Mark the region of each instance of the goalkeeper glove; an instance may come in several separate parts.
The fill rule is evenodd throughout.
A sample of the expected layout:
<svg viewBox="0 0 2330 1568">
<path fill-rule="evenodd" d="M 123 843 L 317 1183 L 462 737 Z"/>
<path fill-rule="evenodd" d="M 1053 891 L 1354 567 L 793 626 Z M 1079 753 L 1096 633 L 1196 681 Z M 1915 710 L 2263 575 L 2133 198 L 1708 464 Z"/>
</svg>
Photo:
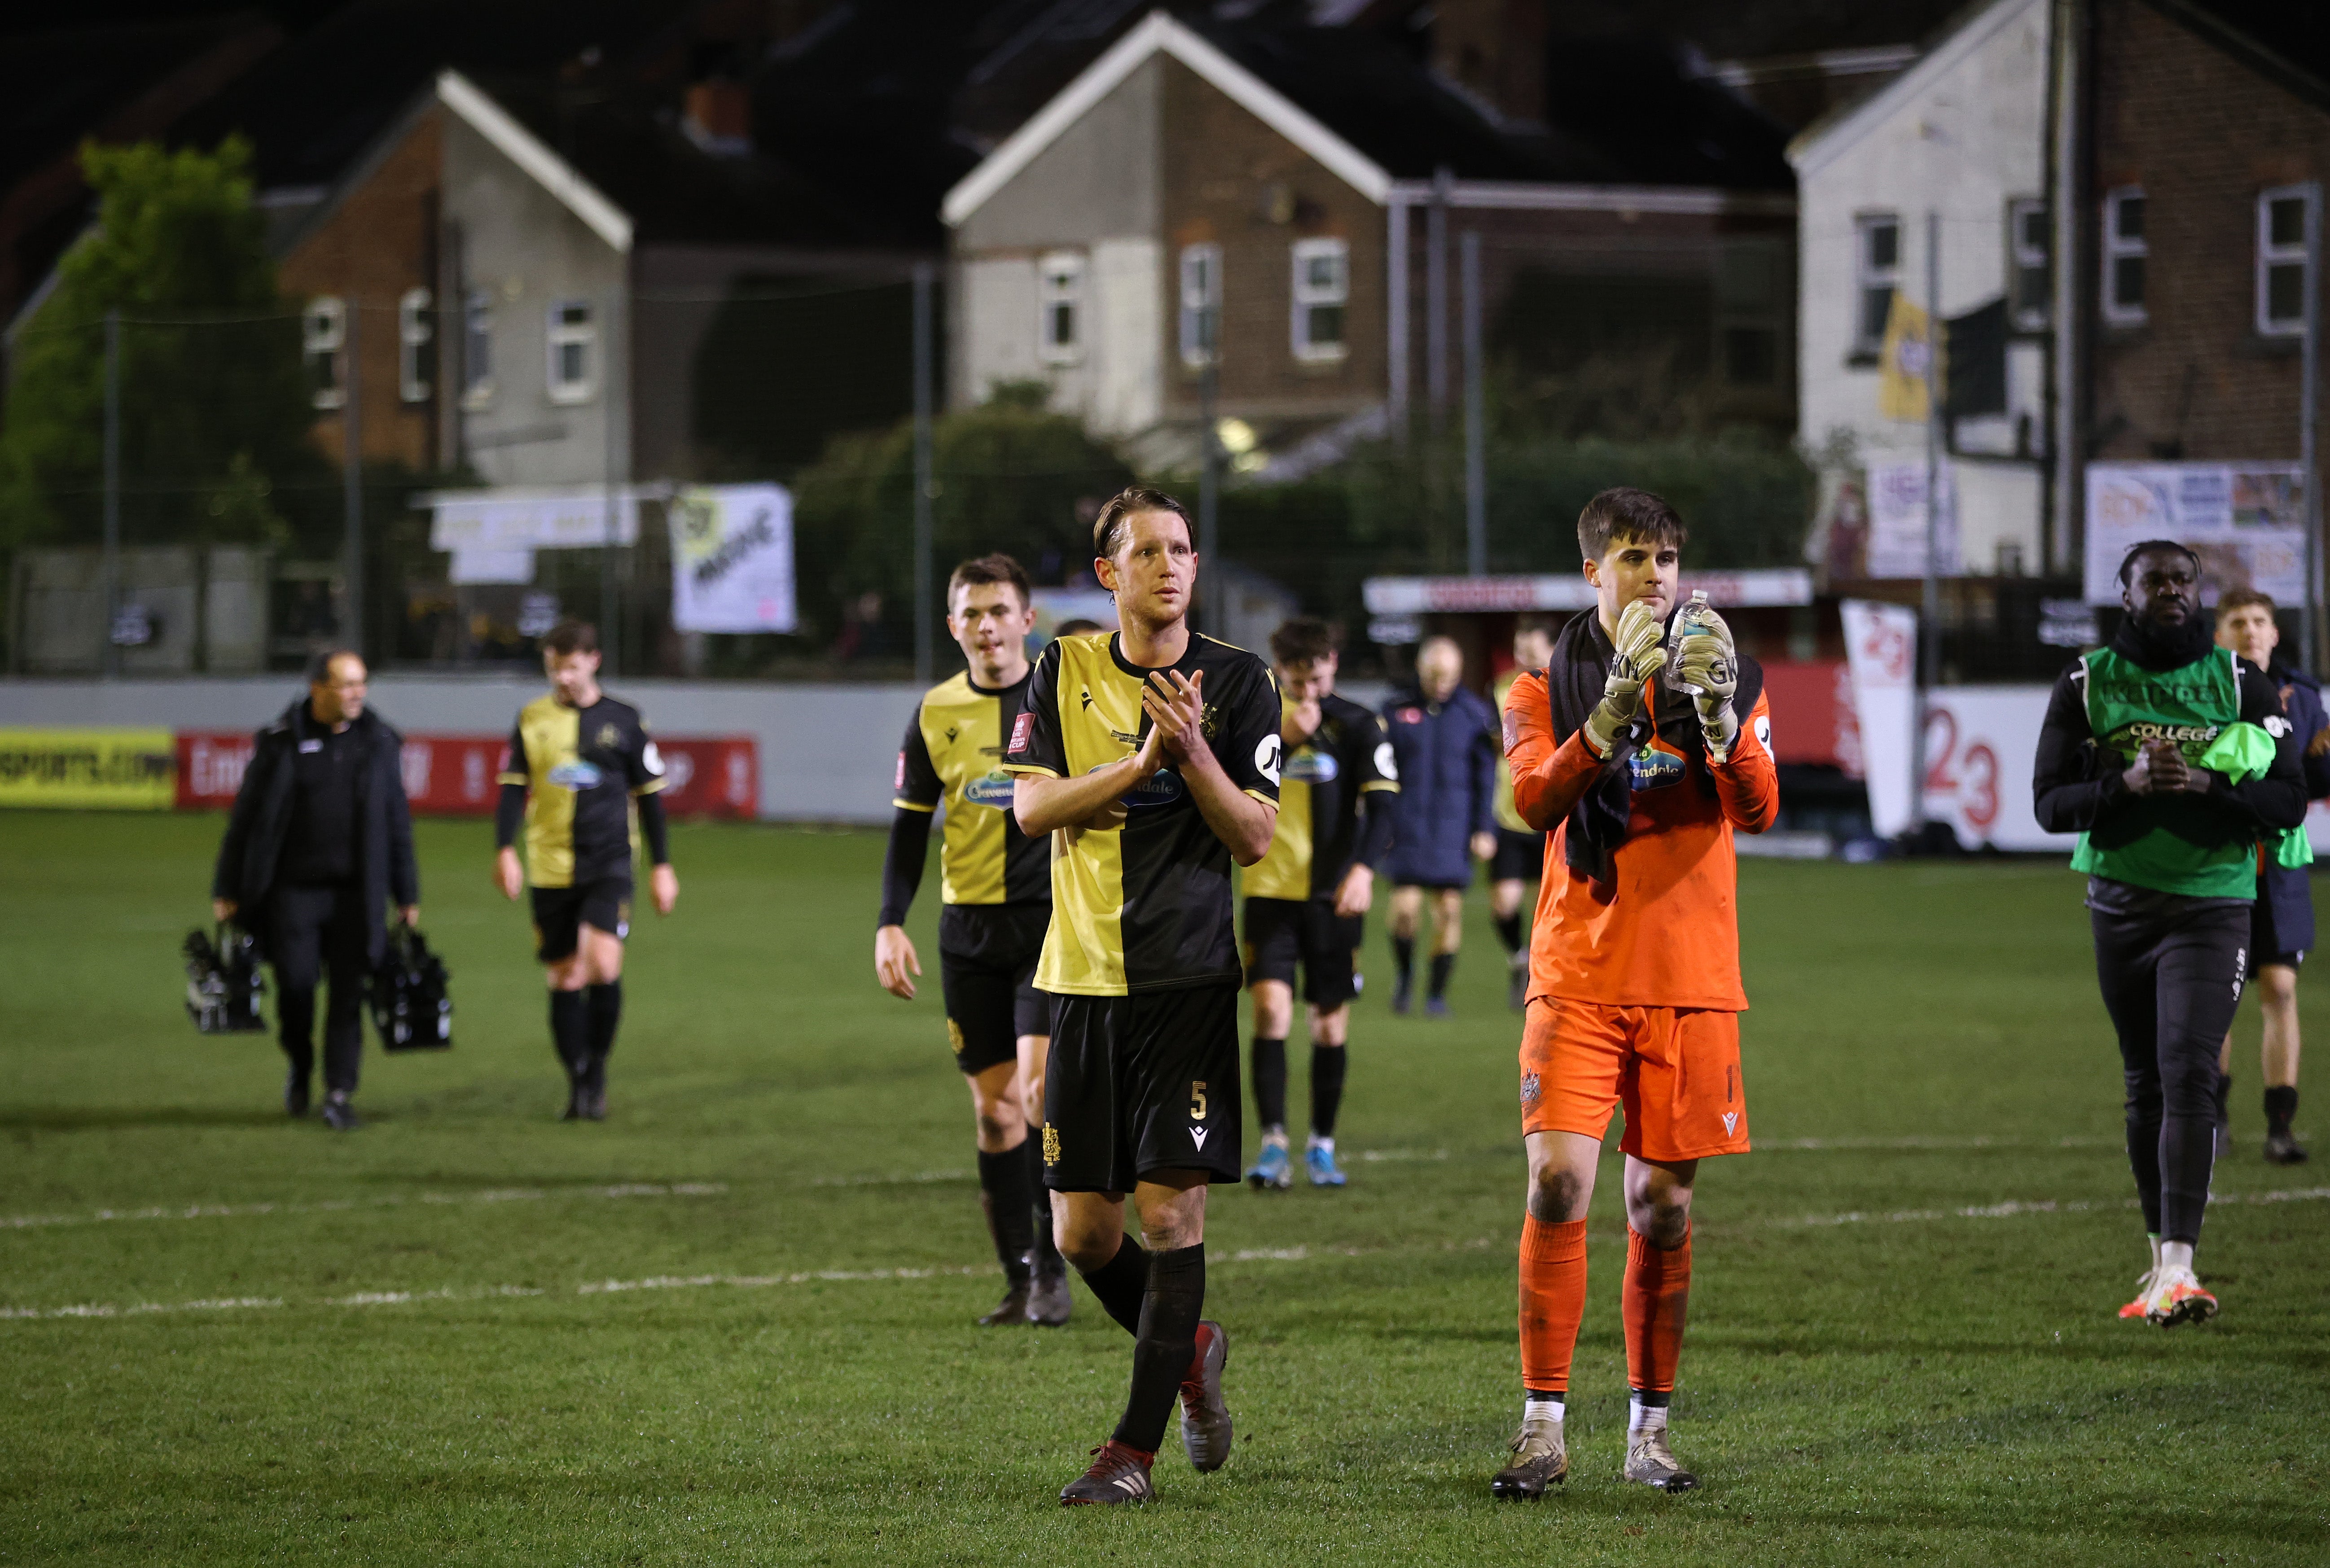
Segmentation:
<svg viewBox="0 0 2330 1568">
<path fill-rule="evenodd" d="M 1697 607 L 1686 635 L 1679 636 L 1670 666 L 1670 678 L 1677 689 L 1691 694 L 1710 758 L 1718 763 L 1726 760 L 1740 727 L 1734 705 L 1738 682 L 1737 651 L 1729 627 L 1713 609 Z"/>
<path fill-rule="evenodd" d="M 1662 619 L 1647 600 L 1635 600 L 1624 607 L 1618 617 L 1614 642 L 1615 651 L 1602 700 L 1587 717 L 1583 730 L 1588 748 L 1598 757 L 1607 757 L 1618 732 L 1640 712 L 1643 682 L 1658 668 L 1664 629 Z"/>
</svg>

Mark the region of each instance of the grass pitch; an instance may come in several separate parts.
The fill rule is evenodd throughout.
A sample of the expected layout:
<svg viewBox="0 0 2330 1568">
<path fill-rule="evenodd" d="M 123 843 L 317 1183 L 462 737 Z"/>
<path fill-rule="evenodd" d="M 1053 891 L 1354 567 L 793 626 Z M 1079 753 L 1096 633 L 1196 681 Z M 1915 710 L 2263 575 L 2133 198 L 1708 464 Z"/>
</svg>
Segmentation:
<svg viewBox="0 0 2330 1568">
<path fill-rule="evenodd" d="M 2119 1140 L 2117 1062 L 2095 989 L 2077 878 L 2040 864 L 1744 866 L 1747 1081 L 1757 1153 L 1705 1167 L 1675 1445 L 1707 1489 L 1672 1500 L 1615 1483 L 1624 1403 L 1615 1152 L 1591 1230 L 1592 1293 L 1570 1403 L 1574 1478 L 1541 1506 L 1493 1505 L 1485 1489 L 1517 1418 L 1513 1255 L 1522 1188 L 1511 1017 L 1485 918 L 1476 918 L 1452 1022 L 1391 1019 L 1378 991 L 1357 1005 L 1342 1193 L 1214 1191 L 1208 1311 L 1229 1326 L 1238 1449 L 1222 1473 L 1192 1475 L 1169 1435 L 1158 1505 L 1130 1514 L 1059 1510 L 1052 1498 L 1114 1422 L 1129 1345 L 1081 1290 L 1066 1331 L 976 1329 L 997 1286 L 977 1211 L 966 1102 L 939 1025 L 933 877 L 914 919 L 927 987 L 911 1006 L 879 993 L 869 970 L 879 838 L 751 827 L 677 827 L 682 911 L 635 933 L 608 1123 L 566 1126 L 523 915 L 490 892 L 482 825 L 423 823 L 424 914 L 455 975 L 459 1043 L 449 1055 L 366 1059 L 363 1131 L 345 1138 L 279 1115 L 280 1058 L 265 1037 L 199 1038 L 180 1011 L 175 944 L 201 918 L 218 818 L 0 814 L 0 1562 L 755 1563 L 2319 1563 L 2330 1556 L 2328 1176 L 2260 1162 L 2253 1010 L 2241 1020 L 2235 1157 L 2221 1168 L 2201 1263 L 2227 1308 L 2218 1325 L 2165 1334 L 2113 1318 L 2143 1259 Z M 2330 1018 L 2309 969 L 2308 1015 Z"/>
</svg>

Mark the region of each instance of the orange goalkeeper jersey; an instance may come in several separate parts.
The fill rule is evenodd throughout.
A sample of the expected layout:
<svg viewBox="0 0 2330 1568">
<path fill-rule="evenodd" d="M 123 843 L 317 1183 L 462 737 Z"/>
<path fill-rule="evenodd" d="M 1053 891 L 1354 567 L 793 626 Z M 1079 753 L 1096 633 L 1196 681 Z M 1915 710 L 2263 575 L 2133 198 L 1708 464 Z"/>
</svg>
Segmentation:
<svg viewBox="0 0 2330 1568">
<path fill-rule="evenodd" d="M 1769 701 L 1760 692 L 1724 764 L 1707 764 L 1711 796 L 1682 756 L 1655 739 L 1633 769 L 1626 838 L 1613 853 L 1611 880 L 1600 883 L 1568 866 L 1565 857 L 1567 817 L 1603 766 L 1579 734 L 1556 735 L 1544 671 L 1529 671 L 1516 682 L 1507 703 L 1505 739 L 1517 811 L 1533 827 L 1551 831 L 1531 942 L 1530 995 L 1601 1005 L 1740 1011 L 1747 1007 L 1738 958 L 1734 827 L 1761 833 L 1777 819 L 1776 772 L 1769 746 Z"/>
</svg>

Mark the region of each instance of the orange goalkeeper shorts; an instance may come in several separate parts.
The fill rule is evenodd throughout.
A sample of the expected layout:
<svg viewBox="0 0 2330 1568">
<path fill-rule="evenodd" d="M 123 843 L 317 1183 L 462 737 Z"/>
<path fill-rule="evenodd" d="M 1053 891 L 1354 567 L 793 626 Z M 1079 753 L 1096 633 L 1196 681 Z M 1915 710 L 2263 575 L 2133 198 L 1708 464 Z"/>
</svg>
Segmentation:
<svg viewBox="0 0 2330 1568">
<path fill-rule="evenodd" d="M 1653 1161 L 1679 1161 L 1748 1151 L 1750 1143 L 1739 1063 L 1738 1014 L 1727 1011 L 1605 1006 L 1540 997 L 1530 1001 L 1520 1053 L 1520 1094 L 1524 1133 L 1559 1131 L 1602 1138 L 1614 1108 L 1623 1105 L 1626 1121 L 1620 1147 L 1627 1154 Z"/>
</svg>

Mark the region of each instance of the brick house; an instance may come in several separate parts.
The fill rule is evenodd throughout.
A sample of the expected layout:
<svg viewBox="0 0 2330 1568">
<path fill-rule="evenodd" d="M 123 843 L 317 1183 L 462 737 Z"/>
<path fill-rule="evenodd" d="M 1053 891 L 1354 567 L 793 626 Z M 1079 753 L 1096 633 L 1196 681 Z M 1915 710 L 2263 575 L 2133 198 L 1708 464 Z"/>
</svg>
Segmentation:
<svg viewBox="0 0 2330 1568">
<path fill-rule="evenodd" d="M 1573 102 L 1525 58 L 1506 114 L 1372 33 L 1262 20 L 1235 23 L 1151 13 L 1002 140 L 948 195 L 942 213 L 952 231 L 951 400 L 975 403 L 998 382 L 1047 383 L 1055 404 L 1126 440 L 1153 466 L 1177 466 L 1194 451 L 1204 371 L 1213 364 L 1221 414 L 1255 432 L 1241 468 L 1284 473 L 1318 442 L 1445 416 L 1456 383 L 1459 235 L 1482 234 L 1483 298 L 1494 353 L 1524 353 L 1548 344 L 1631 353 L 1643 344 L 1596 342 L 1613 322 L 1640 320 L 1711 377 L 1729 414 L 1785 428 L 1793 419 L 1792 195 L 1776 127 L 1719 88 L 1688 82 L 1670 61 L 1632 61 L 1637 79 L 1605 84 L 1657 104 L 1660 133 L 1596 139 L 1549 118 L 1546 104 Z"/>
<path fill-rule="evenodd" d="M 2089 238 L 2083 288 L 2093 334 L 2083 411 L 2089 457 L 2106 459 L 2259 459 L 2297 457 L 2299 444 L 2304 210 L 2330 175 L 2330 52 L 2295 8 L 2184 0 L 2096 0 L 2092 34 L 2093 137 L 2082 222 Z"/>
</svg>

